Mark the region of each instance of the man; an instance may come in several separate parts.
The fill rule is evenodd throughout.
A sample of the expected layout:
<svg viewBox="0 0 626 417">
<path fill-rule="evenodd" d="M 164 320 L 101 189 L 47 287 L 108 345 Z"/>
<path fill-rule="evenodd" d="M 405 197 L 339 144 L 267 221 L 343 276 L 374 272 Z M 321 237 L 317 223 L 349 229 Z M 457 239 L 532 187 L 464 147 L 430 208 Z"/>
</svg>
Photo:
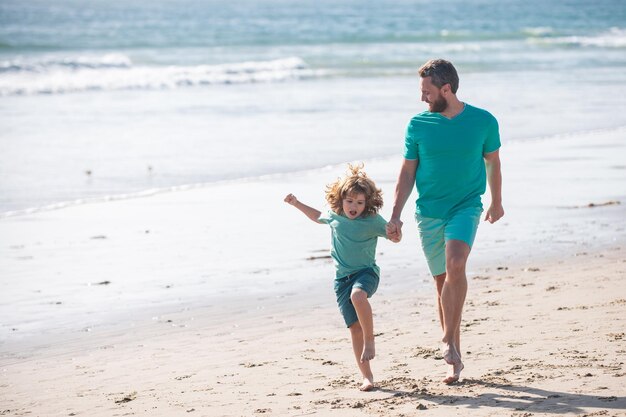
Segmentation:
<svg viewBox="0 0 626 417">
<path fill-rule="evenodd" d="M 419 69 L 421 94 L 421 100 L 428 104 L 429 109 L 415 116 L 410 122 L 406 133 L 404 159 L 397 183 L 392 215 L 387 227 L 389 236 L 401 233 L 401 213 L 415 183 L 418 194 L 415 215 L 424 252 L 436 285 L 439 317 L 443 331 L 443 357 L 451 370 L 443 382 L 449 384 L 457 382 L 464 367 L 461 356 L 460 329 L 462 311 L 467 291 L 466 266 L 482 211 L 481 195 L 485 192 L 487 178 L 492 200 L 484 218 L 492 224 L 504 215 L 501 199 L 501 172 L 499 156 L 500 141 L 497 120 L 489 113 L 461 101 L 456 97 L 459 81 L 455 67 L 448 61 L 439 59 L 429 61 Z"/>
</svg>

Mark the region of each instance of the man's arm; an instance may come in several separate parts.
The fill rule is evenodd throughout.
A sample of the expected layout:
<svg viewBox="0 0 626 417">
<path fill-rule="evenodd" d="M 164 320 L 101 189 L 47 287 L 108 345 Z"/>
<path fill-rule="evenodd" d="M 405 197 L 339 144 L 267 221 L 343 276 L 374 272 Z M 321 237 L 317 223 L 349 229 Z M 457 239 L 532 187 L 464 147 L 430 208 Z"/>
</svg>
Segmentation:
<svg viewBox="0 0 626 417">
<path fill-rule="evenodd" d="M 415 182 L 416 172 L 418 165 L 418 160 L 410 160 L 404 159 L 401 168 L 396 187 L 393 209 L 390 221 L 387 225 L 387 232 L 389 236 L 397 236 L 401 237 L 401 232 L 402 222 L 400 219 L 401 214 L 405 204 L 413 189 Z"/>
<path fill-rule="evenodd" d="M 484 155 L 485 164 L 486 166 L 487 178 L 491 195 L 491 204 L 486 213 L 485 220 L 494 223 L 504 216 L 504 210 L 502 204 L 502 197 L 501 192 L 502 184 L 501 165 L 499 155 L 499 150 L 495 151 Z"/>
</svg>

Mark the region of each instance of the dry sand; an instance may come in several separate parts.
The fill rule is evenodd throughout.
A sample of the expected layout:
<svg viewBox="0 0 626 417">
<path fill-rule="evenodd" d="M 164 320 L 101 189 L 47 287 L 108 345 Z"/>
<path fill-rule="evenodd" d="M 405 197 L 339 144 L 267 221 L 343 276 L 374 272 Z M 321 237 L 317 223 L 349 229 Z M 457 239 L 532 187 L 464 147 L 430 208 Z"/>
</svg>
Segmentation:
<svg viewBox="0 0 626 417">
<path fill-rule="evenodd" d="M 461 383 L 447 387 L 440 382 L 447 369 L 437 351 L 439 332 L 432 293 L 373 297 L 377 335 L 377 356 L 372 363 L 378 383 L 378 390 L 366 394 L 356 390 L 359 380 L 349 347 L 348 331 L 341 327 L 337 312 L 330 308 L 310 310 L 278 305 L 256 314 L 245 314 L 214 323 L 198 311 L 168 316 L 163 322 L 126 332 L 103 335 L 86 343 L 84 339 L 51 347 L 32 356 L 14 359 L 2 366 L 0 415 L 58 416 L 191 415 L 207 416 L 298 415 L 377 416 L 410 416 L 417 415 L 536 416 L 545 415 L 626 416 L 626 340 L 624 279 L 626 275 L 626 249 L 612 246 L 600 253 L 578 253 L 554 263 L 526 265 L 498 265 L 471 278 L 463 325 L 463 349 L 466 366 Z"/>
</svg>

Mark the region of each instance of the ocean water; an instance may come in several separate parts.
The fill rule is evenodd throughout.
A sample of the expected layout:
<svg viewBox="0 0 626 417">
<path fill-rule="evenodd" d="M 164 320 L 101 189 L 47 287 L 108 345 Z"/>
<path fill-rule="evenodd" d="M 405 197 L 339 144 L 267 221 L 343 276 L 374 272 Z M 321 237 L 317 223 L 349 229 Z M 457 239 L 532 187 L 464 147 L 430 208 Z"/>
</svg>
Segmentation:
<svg viewBox="0 0 626 417">
<path fill-rule="evenodd" d="M 504 142 L 626 125 L 626 8 L 621 0 L 450 1 L 435 3 L 422 0 L 386 1 L 181 0 L 93 1 L 64 0 L 40 1 L 0 0 L 0 216 L 146 192 L 150 190 L 316 168 L 349 160 L 400 154 L 404 129 L 410 117 L 425 108 L 419 101 L 416 68 L 428 59 L 441 56 L 454 62 L 461 75 L 459 98 L 489 110 L 499 118 Z"/>
<path fill-rule="evenodd" d="M 80 334 L 100 323 L 127 323 L 127 317 L 158 317 L 161 312 L 211 304 L 215 311 L 233 311 L 229 302 L 251 294 L 260 303 L 277 304 L 275 297 L 307 293 L 312 300 L 326 298 L 331 265 L 303 259 L 327 247 L 327 232 L 319 228 L 319 240 L 291 242 L 292 255 L 274 250 L 289 237 L 275 237 L 280 244 L 268 245 L 249 238 L 240 206 L 218 222 L 207 218 L 204 226 L 175 221 L 197 207 L 192 193 L 176 195 L 186 203 L 150 211 L 151 200 L 139 201 L 127 216 L 119 205 L 98 204 L 96 223 L 91 209 L 47 213 L 41 218 L 19 214 L 108 199 L 122 199 L 159 190 L 312 169 L 326 177 L 325 165 L 396 155 L 400 160 L 405 126 L 412 115 L 426 108 L 419 100 L 417 67 L 430 58 L 442 57 L 453 61 L 461 73 L 460 99 L 489 110 L 499 119 L 506 157 L 530 146 L 540 160 L 551 159 L 562 190 L 572 181 L 583 184 L 584 203 L 605 195 L 603 183 L 617 184 L 623 173 L 614 153 L 596 178 L 591 164 L 580 174 L 574 161 L 601 164 L 597 155 L 584 159 L 602 135 L 579 135 L 590 143 L 560 155 L 542 153 L 542 138 L 605 129 L 610 137 L 623 134 L 626 121 L 626 10 L 623 0 L 486 0 L 431 2 L 423 0 L 387 1 L 358 0 L 255 0 L 89 0 L 0 0 L 0 219 L 2 225 L 0 350 L 10 351 L 17 342 L 36 335 L 46 344 L 69 329 Z M 545 254 L 613 238 L 614 217 L 598 211 L 574 226 L 563 225 L 552 200 L 541 199 L 540 209 L 511 211 L 508 243 L 487 227 L 481 234 L 489 261 L 510 256 L 505 250 L 518 245 L 522 254 Z M 507 180 L 533 197 L 550 193 L 528 167 L 535 188 L 525 185 L 524 171 L 505 172 Z M 382 261 L 406 266 L 402 251 L 388 252 Z M 416 255 L 416 276 L 428 274 L 423 259 Z M 404 247 L 417 248 L 416 234 L 406 233 Z M 623 199 L 620 187 L 611 187 L 610 199 Z M 228 199 L 228 190 L 223 190 L 214 204 Z M 265 234 L 275 233 L 274 224 L 267 221 Z M 545 235 L 538 245 L 528 235 Z M 540 219 L 525 229 L 527 217 Z M 394 178 L 396 173 L 378 174 L 377 178 Z M 398 274 L 385 278 L 384 286 L 398 278 Z M 254 254 L 241 260 L 240 252 Z"/>
</svg>

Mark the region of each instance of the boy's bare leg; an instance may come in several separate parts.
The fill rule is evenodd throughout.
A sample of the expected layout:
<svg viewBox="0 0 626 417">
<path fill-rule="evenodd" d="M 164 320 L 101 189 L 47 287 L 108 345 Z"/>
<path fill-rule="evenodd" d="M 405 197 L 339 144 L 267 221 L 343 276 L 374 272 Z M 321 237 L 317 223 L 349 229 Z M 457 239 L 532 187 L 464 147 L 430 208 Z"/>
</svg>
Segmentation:
<svg viewBox="0 0 626 417">
<path fill-rule="evenodd" d="M 351 300 L 356 311 L 358 319 L 362 329 L 363 335 L 363 349 L 360 360 L 361 362 L 365 362 L 369 361 L 375 357 L 375 344 L 373 330 L 373 318 L 371 306 L 367 298 L 367 293 L 359 288 L 353 288 L 351 295 Z"/>
<path fill-rule="evenodd" d="M 363 378 L 363 382 L 359 389 L 362 391 L 371 391 L 374 387 L 374 380 L 369 361 L 362 362 L 361 358 L 363 350 L 363 332 L 361 326 L 357 320 L 350 328 L 353 349 L 356 361 Z"/>
</svg>

